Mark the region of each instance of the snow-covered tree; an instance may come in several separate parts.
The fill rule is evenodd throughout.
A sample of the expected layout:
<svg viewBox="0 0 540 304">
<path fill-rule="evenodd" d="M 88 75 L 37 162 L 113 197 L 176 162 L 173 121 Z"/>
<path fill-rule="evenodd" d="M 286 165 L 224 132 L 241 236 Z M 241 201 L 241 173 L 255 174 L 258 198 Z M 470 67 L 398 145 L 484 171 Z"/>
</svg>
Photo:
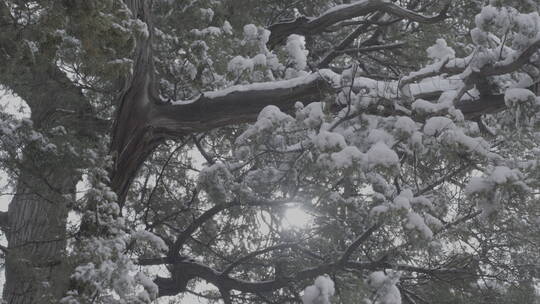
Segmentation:
<svg viewBox="0 0 540 304">
<path fill-rule="evenodd" d="M 540 224 L 540 131 L 538 85 L 540 81 L 540 6 L 536 1 L 320 0 L 212 0 L 190 1 L 151 0 L 39 1 L 1 0 L 0 5 L 0 84 L 27 107 L 26 114 L 0 113 L 0 166 L 11 181 L 6 190 L 14 193 L 8 212 L 0 213 L 0 225 L 8 244 L 1 247 L 5 268 L 4 302 L 14 303 L 150 303 L 161 297 L 180 304 L 190 293 L 215 303 L 369 303 L 388 304 L 500 302 L 538 303 Z"/>
</svg>

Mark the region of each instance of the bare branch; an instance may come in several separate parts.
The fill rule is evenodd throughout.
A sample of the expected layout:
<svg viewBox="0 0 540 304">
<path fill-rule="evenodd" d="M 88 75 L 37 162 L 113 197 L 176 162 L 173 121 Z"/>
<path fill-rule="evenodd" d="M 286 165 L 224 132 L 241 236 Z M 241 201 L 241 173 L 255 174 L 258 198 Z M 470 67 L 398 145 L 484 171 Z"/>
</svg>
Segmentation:
<svg viewBox="0 0 540 304">
<path fill-rule="evenodd" d="M 378 223 L 373 225 L 369 228 L 363 233 L 347 248 L 345 252 L 340 259 L 340 263 L 346 263 L 352 254 L 374 233 L 377 229 L 381 227 L 382 223 Z"/>
<path fill-rule="evenodd" d="M 170 247 L 169 255 L 173 257 L 178 257 L 181 248 L 193 233 L 197 231 L 203 224 L 212 218 L 217 214 L 222 211 L 228 208 L 238 205 L 239 204 L 218 204 L 204 212 L 204 213 L 195 219 L 177 238 L 173 246 Z"/>
<path fill-rule="evenodd" d="M 213 165 L 215 162 L 213 159 L 206 151 L 202 146 L 200 142 L 200 139 L 196 137 L 198 136 L 192 135 L 192 139 L 194 142 L 197 148 L 201 154 L 206 160 L 209 164 Z"/>
<path fill-rule="evenodd" d="M 339 22 L 353 18 L 367 15 L 374 12 L 378 11 L 421 23 L 434 23 L 444 20 L 447 16 L 446 14 L 450 6 L 450 1 L 446 4 L 441 13 L 435 16 L 428 17 L 402 7 L 390 2 L 378 0 L 364 0 L 348 4 L 339 5 L 334 7 L 317 17 L 303 17 L 287 22 L 278 23 L 268 27 L 271 32 L 268 44 L 274 46 L 280 43 L 291 34 L 312 35 L 321 33 L 331 26 Z"/>
<path fill-rule="evenodd" d="M 230 273 L 234 268 L 242 263 L 259 255 L 272 251 L 276 250 L 289 248 L 294 247 L 298 244 L 296 243 L 283 243 L 285 244 L 280 244 L 261 249 L 261 250 L 254 251 L 238 259 L 229 265 L 222 273 L 222 275 L 226 275 Z"/>
<path fill-rule="evenodd" d="M 327 68 L 330 63 L 334 59 L 339 55 L 338 51 L 342 50 L 349 46 L 357 37 L 368 30 L 371 24 L 367 23 L 358 27 L 351 33 L 337 46 L 324 57 L 318 64 L 318 68 Z M 375 21 L 380 18 L 381 14 L 377 14 L 368 19 L 371 21 Z"/>
<path fill-rule="evenodd" d="M 257 200 L 253 200 L 253 201 L 242 203 L 239 201 L 235 201 L 227 203 L 218 204 L 204 212 L 191 223 L 177 238 L 174 244 L 169 251 L 169 256 L 174 259 L 179 256 L 179 252 L 182 247 L 191 236 L 206 222 L 211 219 L 217 214 L 227 209 L 234 207 L 243 205 L 252 206 L 262 206 L 275 205 L 286 204 L 286 201 L 277 201 Z"/>
</svg>

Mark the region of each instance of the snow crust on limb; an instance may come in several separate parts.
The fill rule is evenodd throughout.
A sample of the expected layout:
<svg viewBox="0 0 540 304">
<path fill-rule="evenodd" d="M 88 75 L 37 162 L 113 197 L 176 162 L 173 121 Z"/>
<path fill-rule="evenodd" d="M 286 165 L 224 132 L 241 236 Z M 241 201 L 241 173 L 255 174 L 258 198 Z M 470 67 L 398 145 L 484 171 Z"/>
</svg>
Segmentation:
<svg viewBox="0 0 540 304">
<path fill-rule="evenodd" d="M 218 27 L 211 26 L 203 29 L 194 29 L 190 32 L 193 34 L 197 36 L 217 36 L 221 35 L 224 31 L 223 29 Z"/>
<path fill-rule="evenodd" d="M 208 21 L 212 21 L 213 18 L 215 14 L 213 10 L 210 8 L 200 8 L 201 15 Z"/>
<path fill-rule="evenodd" d="M 204 92 L 204 96 L 211 99 L 214 98 L 222 97 L 235 92 L 241 92 L 263 90 L 267 90 L 285 88 L 293 88 L 298 86 L 302 84 L 306 84 L 311 82 L 320 77 L 320 75 L 316 73 L 312 73 L 296 77 L 292 79 L 276 81 L 255 83 L 244 85 L 235 85 L 222 90 L 209 92 Z M 178 104 L 184 104 L 194 102 L 196 99 L 188 101 L 178 102 Z M 328 74 L 335 74 L 329 70 L 325 72 Z"/>
<path fill-rule="evenodd" d="M 334 295 L 335 291 L 335 287 L 333 282 L 328 275 L 324 275 L 316 278 L 314 284 L 309 286 L 305 288 L 302 296 L 302 300 L 303 304 L 330 304 L 330 298 Z"/>
</svg>

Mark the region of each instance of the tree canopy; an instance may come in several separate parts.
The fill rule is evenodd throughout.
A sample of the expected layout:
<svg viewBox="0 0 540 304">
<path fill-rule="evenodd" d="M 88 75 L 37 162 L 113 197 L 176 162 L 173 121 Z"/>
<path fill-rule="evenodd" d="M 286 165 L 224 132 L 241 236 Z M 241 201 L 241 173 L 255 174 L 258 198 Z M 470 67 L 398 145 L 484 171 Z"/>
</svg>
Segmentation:
<svg viewBox="0 0 540 304">
<path fill-rule="evenodd" d="M 0 212 L 0 228 L 8 243 L 0 247 L 5 276 L 3 298 L 6 303 L 191 303 L 196 297 L 205 303 L 402 304 L 539 303 L 540 255 L 540 5 L 534 0 L 297 0 L 203 0 L 197 1 L 147 0 L 52 0 L 34 1 L 0 0 L 0 85 L 11 94 L 20 97 L 30 114 L 0 113 L 0 168 L 10 180 L 4 191 L 14 194 L 8 212 Z"/>
</svg>

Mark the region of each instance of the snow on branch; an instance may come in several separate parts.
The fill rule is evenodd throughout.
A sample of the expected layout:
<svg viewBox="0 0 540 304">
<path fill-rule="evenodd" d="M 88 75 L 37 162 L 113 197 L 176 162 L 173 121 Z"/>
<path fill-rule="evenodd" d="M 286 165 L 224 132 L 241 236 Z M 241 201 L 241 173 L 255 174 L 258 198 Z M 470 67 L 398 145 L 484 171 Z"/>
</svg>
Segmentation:
<svg viewBox="0 0 540 304">
<path fill-rule="evenodd" d="M 184 136 L 196 132 L 203 132 L 220 127 L 236 124 L 255 121 L 261 110 L 268 105 L 275 105 L 285 112 L 293 111 L 295 102 L 309 103 L 322 100 L 327 96 L 338 92 L 341 76 L 329 70 L 323 69 L 315 73 L 284 81 L 257 83 L 233 87 L 220 91 L 204 93 L 194 100 L 176 102 L 172 104 L 157 105 L 151 109 L 150 122 L 155 133 L 168 137 Z M 449 79 L 439 77 L 426 83 L 407 83 L 406 89 L 400 89 L 409 97 L 415 99 L 437 100 L 442 93 L 449 90 L 458 90 L 463 84 L 463 80 Z M 453 105 L 464 114 L 465 118 L 472 118 L 484 114 L 502 111 L 505 107 L 503 94 L 485 94 L 474 100 L 459 100 Z M 354 83 L 354 89 L 368 88 L 374 91 L 373 95 L 397 102 L 402 98 L 399 89 L 400 83 L 396 81 L 381 81 L 359 76 Z"/>
<path fill-rule="evenodd" d="M 301 17 L 292 21 L 277 23 L 269 27 L 271 34 L 268 43 L 271 47 L 280 43 L 291 34 L 311 35 L 323 32 L 327 28 L 339 22 L 353 18 L 367 15 L 373 12 L 378 11 L 421 23 L 434 23 L 443 20 L 447 17 L 447 12 L 450 6 L 450 2 L 448 2 L 440 13 L 435 16 L 425 16 L 397 5 L 389 1 L 379 0 L 363 0 L 348 4 L 344 4 L 333 7 L 317 17 Z"/>
<path fill-rule="evenodd" d="M 484 76 L 492 76 L 505 74 L 514 72 L 518 70 L 523 66 L 529 62 L 532 57 L 540 48 L 540 39 L 539 39 L 532 43 L 526 48 L 521 52 L 514 54 L 514 56 L 509 56 L 509 58 L 501 62 L 496 63 L 496 64 L 483 67 L 479 72 Z"/>
<path fill-rule="evenodd" d="M 292 110 L 297 101 L 308 102 L 318 101 L 325 95 L 336 90 L 335 86 L 340 76 L 329 70 L 320 70 L 318 72 L 288 80 L 271 82 L 266 82 L 234 86 L 221 91 L 204 93 L 194 100 L 177 102 L 169 105 L 161 105 L 154 107 L 151 120 L 157 131 L 170 135 L 183 135 L 195 132 L 203 132 L 215 128 L 235 124 L 254 121 L 261 110 L 268 105 L 274 105 L 285 111 Z"/>
<path fill-rule="evenodd" d="M 328 69 L 322 69 L 317 72 L 287 80 L 255 83 L 246 85 L 236 85 L 220 91 L 206 92 L 192 100 L 174 102 L 170 104 L 160 104 L 150 108 L 150 123 L 155 133 L 168 137 L 182 136 L 196 132 L 202 132 L 228 125 L 255 121 L 260 111 L 268 105 L 278 106 L 283 112 L 292 111 L 296 102 L 309 103 L 322 100 L 328 95 L 337 93 L 341 88 L 342 77 Z M 514 72 L 520 69 L 540 47 L 540 40 L 533 43 L 523 51 L 512 57 L 512 61 L 506 59 L 498 63 L 486 65 L 478 70 L 466 72 L 472 68 L 468 63 L 470 58 L 446 58 L 397 81 L 381 81 L 363 77 L 355 77 L 353 89 L 368 89 L 375 96 L 398 102 L 404 96 L 414 99 L 437 100 L 445 91 L 459 91 L 458 97 L 454 102 L 454 106 L 462 112 L 466 118 L 473 118 L 483 114 L 492 113 L 505 109 L 503 94 L 493 94 L 482 89 L 481 96 L 473 100 L 460 100 L 464 92 L 475 86 L 482 86 L 478 79 Z M 462 74 L 463 77 L 446 78 L 444 74 L 451 75 Z M 430 81 L 423 81 L 428 77 Z"/>
</svg>

